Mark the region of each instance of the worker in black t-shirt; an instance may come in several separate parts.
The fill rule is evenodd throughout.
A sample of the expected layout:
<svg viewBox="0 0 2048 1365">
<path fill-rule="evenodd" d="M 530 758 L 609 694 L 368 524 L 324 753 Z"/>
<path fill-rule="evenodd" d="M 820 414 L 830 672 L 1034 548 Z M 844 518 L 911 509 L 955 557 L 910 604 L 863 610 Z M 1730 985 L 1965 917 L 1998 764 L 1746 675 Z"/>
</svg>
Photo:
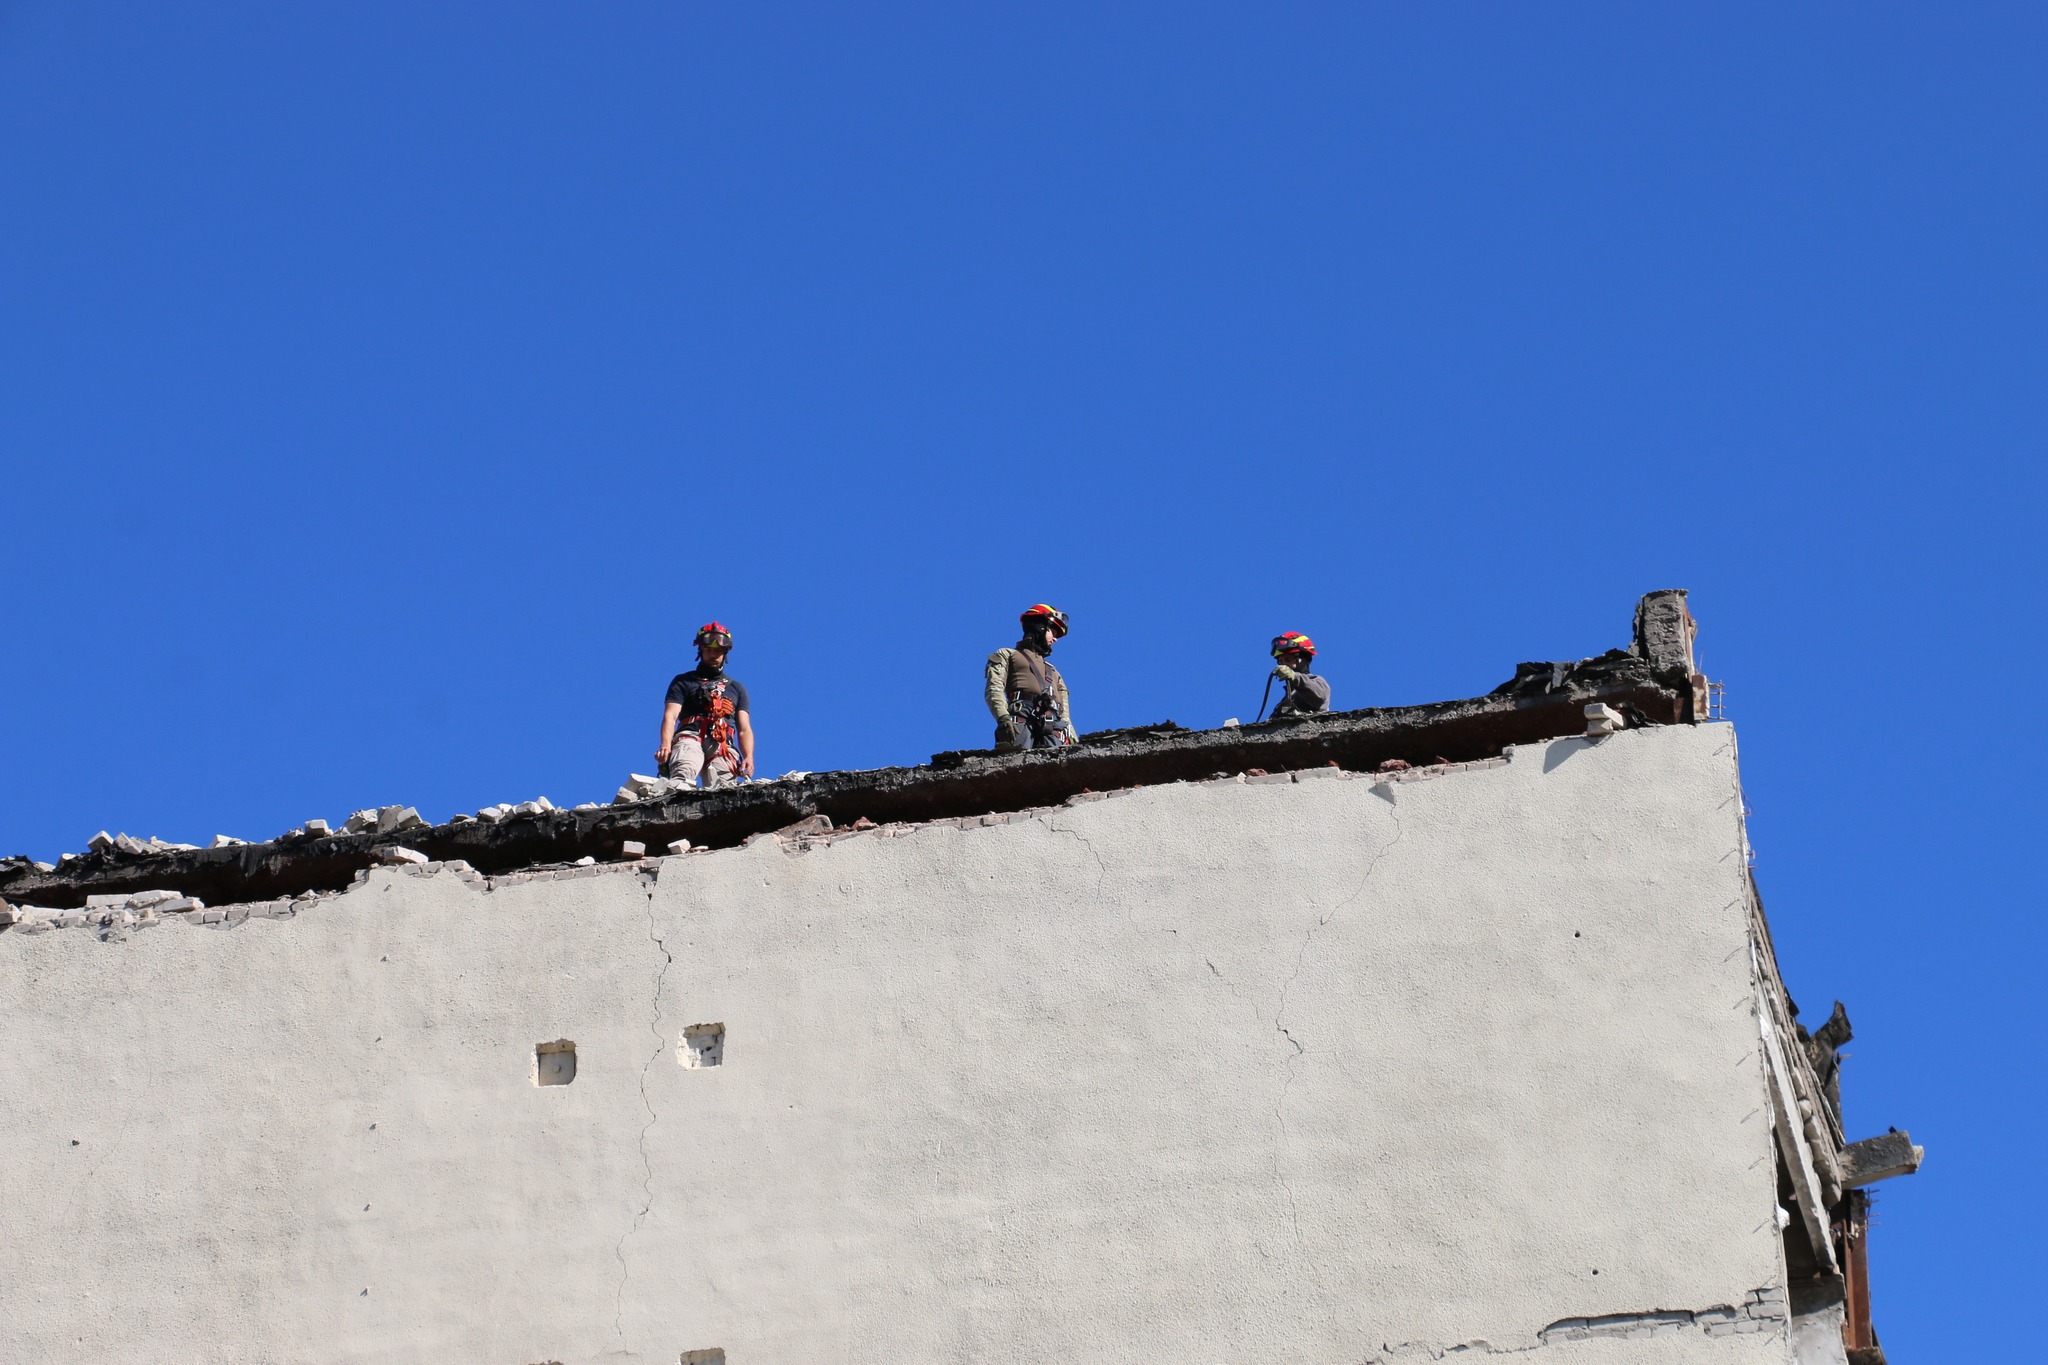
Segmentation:
<svg viewBox="0 0 2048 1365">
<path fill-rule="evenodd" d="M 722 671 L 732 645 L 732 635 L 716 620 L 701 627 L 695 638 L 700 667 L 674 677 L 666 695 L 656 759 L 665 778 L 695 784 L 701 772 L 704 787 L 728 786 L 753 775 L 755 742 L 746 687 Z"/>
</svg>

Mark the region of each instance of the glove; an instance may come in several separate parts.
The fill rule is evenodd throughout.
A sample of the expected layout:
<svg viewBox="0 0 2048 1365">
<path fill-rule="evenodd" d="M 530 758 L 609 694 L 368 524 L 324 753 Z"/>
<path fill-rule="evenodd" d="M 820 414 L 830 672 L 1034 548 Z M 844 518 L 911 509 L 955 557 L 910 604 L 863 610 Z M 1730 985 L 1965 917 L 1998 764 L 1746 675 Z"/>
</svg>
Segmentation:
<svg viewBox="0 0 2048 1365">
<path fill-rule="evenodd" d="M 1006 717 L 997 721 L 995 729 L 995 748 L 997 753 L 1003 753 L 1020 751 L 1025 747 L 1022 727 L 1014 718 Z"/>
<path fill-rule="evenodd" d="M 1300 676 L 1295 670 L 1281 663 L 1273 669 L 1274 675 L 1289 683 L 1297 682 Z"/>
</svg>

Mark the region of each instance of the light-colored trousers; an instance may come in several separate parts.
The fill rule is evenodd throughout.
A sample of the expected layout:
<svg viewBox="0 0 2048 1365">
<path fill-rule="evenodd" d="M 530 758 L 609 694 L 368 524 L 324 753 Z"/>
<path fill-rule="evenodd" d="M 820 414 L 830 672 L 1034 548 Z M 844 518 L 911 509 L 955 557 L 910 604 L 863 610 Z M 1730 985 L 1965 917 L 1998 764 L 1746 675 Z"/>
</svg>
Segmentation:
<svg viewBox="0 0 2048 1365">
<path fill-rule="evenodd" d="M 737 781 L 735 760 L 719 758 L 707 765 L 701 740 L 693 733 L 678 733 L 674 738 L 664 776 L 671 780 L 694 784 L 702 773 L 702 787 L 713 788 L 734 785 Z"/>
</svg>

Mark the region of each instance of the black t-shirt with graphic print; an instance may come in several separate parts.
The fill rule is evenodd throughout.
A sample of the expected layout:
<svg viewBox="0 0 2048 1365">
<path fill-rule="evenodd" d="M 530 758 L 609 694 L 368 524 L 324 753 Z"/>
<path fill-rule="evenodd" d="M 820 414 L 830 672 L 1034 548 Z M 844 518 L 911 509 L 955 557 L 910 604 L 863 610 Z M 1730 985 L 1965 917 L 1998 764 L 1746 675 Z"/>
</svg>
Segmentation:
<svg viewBox="0 0 2048 1365">
<path fill-rule="evenodd" d="M 672 679 L 665 702 L 680 704 L 680 721 L 684 723 L 712 714 L 710 702 L 714 696 L 724 696 L 732 702 L 736 712 L 750 712 L 748 692 L 743 685 L 720 670 L 712 670 L 701 666 Z"/>
</svg>

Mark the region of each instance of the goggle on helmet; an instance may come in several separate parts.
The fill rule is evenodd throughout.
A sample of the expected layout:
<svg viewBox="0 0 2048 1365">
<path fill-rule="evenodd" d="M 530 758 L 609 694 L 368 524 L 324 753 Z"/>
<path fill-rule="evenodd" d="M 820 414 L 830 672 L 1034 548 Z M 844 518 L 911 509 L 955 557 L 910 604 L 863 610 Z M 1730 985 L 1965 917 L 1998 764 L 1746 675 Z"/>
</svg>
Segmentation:
<svg viewBox="0 0 2048 1365">
<path fill-rule="evenodd" d="M 1313 659 L 1316 653 L 1316 647 L 1310 638 L 1298 632 L 1287 632 L 1273 638 L 1271 648 L 1272 657 L 1278 658 L 1291 653 L 1302 653 Z"/>
<path fill-rule="evenodd" d="M 731 634 L 721 623 L 714 621 L 700 627 L 695 637 L 695 645 L 700 648 L 731 649 L 733 642 Z"/>
<path fill-rule="evenodd" d="M 1044 626 L 1055 639 L 1062 638 L 1068 633 L 1068 619 L 1066 614 L 1047 604 L 1039 603 L 1027 608 L 1020 616 L 1020 622 L 1027 631 L 1038 625 Z"/>
</svg>

